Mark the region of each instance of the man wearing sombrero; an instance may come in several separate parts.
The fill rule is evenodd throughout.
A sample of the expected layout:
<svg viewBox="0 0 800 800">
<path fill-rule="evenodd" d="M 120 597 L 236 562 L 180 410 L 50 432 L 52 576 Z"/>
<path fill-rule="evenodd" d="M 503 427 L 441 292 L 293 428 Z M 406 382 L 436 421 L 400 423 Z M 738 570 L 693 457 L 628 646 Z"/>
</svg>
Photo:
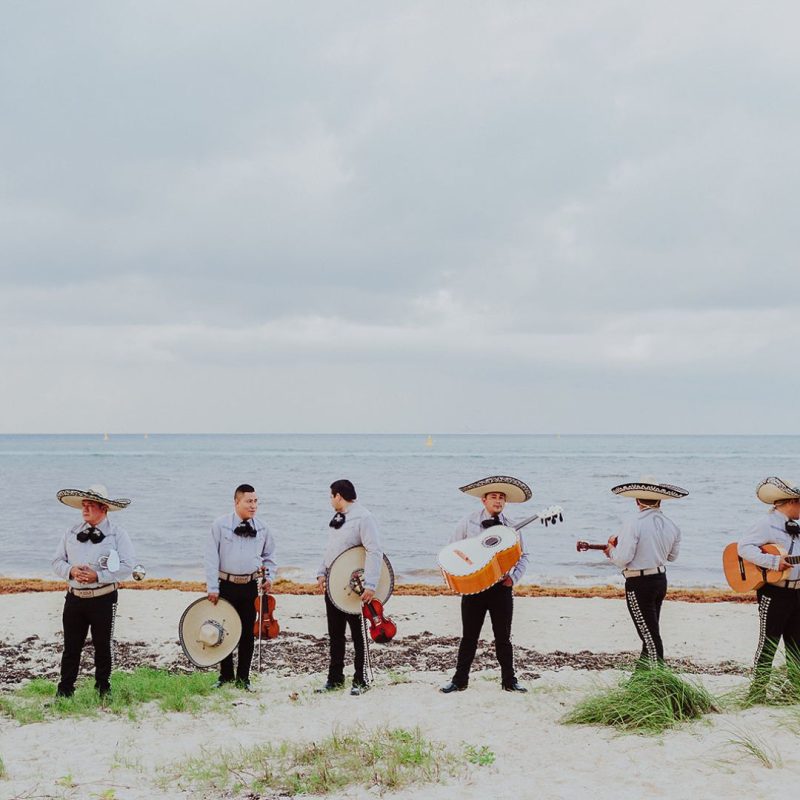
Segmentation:
<svg viewBox="0 0 800 800">
<path fill-rule="evenodd" d="M 520 533 L 522 554 L 515 566 L 502 580 L 485 590 L 475 594 L 463 595 L 461 601 L 462 635 L 458 653 L 456 669 L 452 679 L 439 690 L 444 693 L 464 690 L 468 687 L 470 669 L 475 655 L 481 630 L 488 611 L 495 639 L 495 653 L 501 669 L 501 685 L 505 691 L 522 692 L 528 691 L 516 680 L 511 639 L 511 629 L 513 613 L 513 586 L 520 581 L 527 567 L 528 555 Z M 503 512 L 507 503 L 522 503 L 533 497 L 530 488 L 520 480 L 507 476 L 492 476 L 459 488 L 460 491 L 480 499 L 483 507 L 463 519 L 450 539 L 450 543 L 472 537 L 480 536 L 486 529 L 495 525 L 512 526 Z"/>
<path fill-rule="evenodd" d="M 666 563 L 675 561 L 679 555 L 681 532 L 677 525 L 662 513 L 660 506 L 663 499 L 677 499 L 687 496 L 688 492 L 682 488 L 645 479 L 639 482 L 623 484 L 611 488 L 614 494 L 635 499 L 637 509 L 624 520 L 617 534 L 610 537 L 605 552 L 606 556 L 623 571 L 627 606 L 642 644 L 639 666 L 649 666 L 663 661 L 663 645 L 660 633 L 660 613 L 667 589 Z"/>
<path fill-rule="evenodd" d="M 778 545 L 789 555 L 800 555 L 800 526 L 797 521 L 800 517 L 800 484 L 787 482 L 777 477 L 768 477 L 759 484 L 756 491 L 757 498 L 771 507 L 768 513 L 757 522 L 739 541 L 738 552 L 741 558 L 767 570 L 781 571 L 791 569 L 787 577 L 776 584 L 766 583 L 756 592 L 759 604 L 760 634 L 754 661 L 753 682 L 747 699 L 752 703 L 765 701 L 773 661 L 779 641 L 783 637 L 786 653 L 787 669 L 797 692 L 800 692 L 800 565 L 792 566 L 781 556 L 762 553 L 761 546 L 768 544 Z"/>
<path fill-rule="evenodd" d="M 118 595 L 117 588 L 119 582 L 130 575 L 135 563 L 135 554 L 128 534 L 108 517 L 108 513 L 125 509 L 131 502 L 127 499 L 109 499 L 109 493 L 105 486 L 97 484 L 85 489 L 67 489 L 57 492 L 57 499 L 66 505 L 81 510 L 83 521 L 73 526 L 62 536 L 52 562 L 54 572 L 69 583 L 63 610 L 64 647 L 57 697 L 70 697 L 74 692 L 83 646 L 90 630 L 95 652 L 95 687 L 102 696 L 109 692 L 112 663 L 112 637 Z"/>
</svg>

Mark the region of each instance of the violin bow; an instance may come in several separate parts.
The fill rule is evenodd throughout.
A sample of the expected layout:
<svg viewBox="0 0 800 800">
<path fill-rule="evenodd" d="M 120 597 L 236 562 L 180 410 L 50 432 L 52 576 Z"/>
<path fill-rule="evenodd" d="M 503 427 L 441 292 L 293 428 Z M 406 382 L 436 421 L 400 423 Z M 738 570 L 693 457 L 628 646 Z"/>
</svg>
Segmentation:
<svg viewBox="0 0 800 800">
<path fill-rule="evenodd" d="M 259 599 L 259 612 L 258 610 L 259 627 L 257 668 L 260 675 L 262 672 L 262 660 L 261 656 L 262 652 L 263 615 L 263 589 L 264 567 L 263 565 L 259 567 L 258 587 Z"/>
</svg>

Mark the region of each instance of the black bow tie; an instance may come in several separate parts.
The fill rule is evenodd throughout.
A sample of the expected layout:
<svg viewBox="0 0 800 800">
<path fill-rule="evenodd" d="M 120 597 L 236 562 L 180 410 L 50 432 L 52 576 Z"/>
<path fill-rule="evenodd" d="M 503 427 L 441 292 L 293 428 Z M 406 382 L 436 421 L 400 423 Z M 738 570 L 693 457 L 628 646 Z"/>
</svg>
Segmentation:
<svg viewBox="0 0 800 800">
<path fill-rule="evenodd" d="M 800 526 L 797 521 L 793 520 L 788 520 L 785 524 L 785 530 L 792 538 L 797 537 L 800 533 Z"/>
<path fill-rule="evenodd" d="M 77 534 L 77 540 L 82 543 L 91 540 L 92 543 L 96 544 L 101 542 L 105 537 L 104 533 L 94 526 L 89 526 L 89 528 L 85 529 Z"/>
<path fill-rule="evenodd" d="M 343 526 L 346 520 L 346 518 L 344 514 L 338 511 L 334 516 L 329 523 L 329 527 L 333 528 L 337 530 Z"/>
<path fill-rule="evenodd" d="M 492 527 L 498 525 L 503 525 L 503 522 L 499 519 L 499 515 L 494 515 L 489 519 L 481 521 L 481 524 L 484 529 Z"/>
<path fill-rule="evenodd" d="M 248 521 L 244 521 L 234 529 L 234 533 L 239 536 L 248 537 L 256 537 L 256 532 L 251 526 Z"/>
</svg>

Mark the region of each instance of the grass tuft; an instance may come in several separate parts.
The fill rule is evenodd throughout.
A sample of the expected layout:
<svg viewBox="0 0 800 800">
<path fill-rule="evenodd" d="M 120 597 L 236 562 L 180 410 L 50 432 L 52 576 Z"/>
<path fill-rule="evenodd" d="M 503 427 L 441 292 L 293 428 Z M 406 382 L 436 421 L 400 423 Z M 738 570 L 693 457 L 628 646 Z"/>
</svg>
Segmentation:
<svg viewBox="0 0 800 800">
<path fill-rule="evenodd" d="M 7 776 L 7 770 L 5 766 L 5 764 L 2 758 L 2 756 L 0 756 L 0 779 L 5 779 Z"/>
<path fill-rule="evenodd" d="M 443 745 L 426 740 L 419 730 L 381 728 L 369 733 L 356 729 L 335 732 L 324 740 L 302 743 L 267 744 L 230 751 L 204 752 L 202 756 L 177 765 L 166 773 L 162 784 L 179 783 L 183 789 L 187 784 L 194 790 L 222 792 L 247 790 L 256 794 L 267 792 L 281 795 L 326 794 L 356 786 L 367 788 L 377 787 L 379 791 L 394 790 L 414 784 L 436 782 L 445 774 L 454 774 L 459 761 Z"/>
<path fill-rule="evenodd" d="M 464 745 L 464 753 L 468 762 L 478 766 L 489 766 L 493 764 L 496 758 L 495 754 L 488 746 L 484 745 L 478 747 L 470 745 Z"/>
<path fill-rule="evenodd" d="M 96 691 L 90 678 L 77 683 L 75 694 L 70 698 L 56 698 L 56 684 L 42 679 L 34 679 L 11 694 L 0 696 L 0 712 L 22 724 L 42 721 L 49 717 L 73 717 L 96 716 L 101 710 L 134 718 L 136 706 L 155 701 L 163 711 L 197 711 L 200 707 L 200 699 L 214 692 L 215 674 L 202 672 L 180 674 L 144 667 L 129 672 L 115 672 L 111 678 L 111 694 L 102 698 Z"/>
<path fill-rule="evenodd" d="M 611 689 L 602 691 L 583 701 L 563 719 L 565 723 L 572 724 L 608 725 L 626 731 L 649 733 L 659 733 L 682 722 L 697 719 L 707 713 L 719 711 L 717 700 L 701 686 L 688 682 L 667 668 L 659 666 L 649 669 L 637 670 L 632 676 Z"/>
<path fill-rule="evenodd" d="M 728 745 L 743 754 L 751 757 L 767 769 L 779 768 L 783 766 L 783 760 L 778 752 L 757 735 L 749 732 L 740 731 L 726 741 Z"/>
</svg>

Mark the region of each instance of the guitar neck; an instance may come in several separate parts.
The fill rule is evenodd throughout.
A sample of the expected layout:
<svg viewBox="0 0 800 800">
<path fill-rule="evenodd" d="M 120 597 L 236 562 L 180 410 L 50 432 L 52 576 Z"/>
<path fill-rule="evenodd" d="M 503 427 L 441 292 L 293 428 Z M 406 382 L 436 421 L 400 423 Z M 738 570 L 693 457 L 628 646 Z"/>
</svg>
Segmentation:
<svg viewBox="0 0 800 800">
<path fill-rule="evenodd" d="M 539 519 L 539 514 L 534 514 L 534 515 L 514 525 L 513 526 L 514 530 L 519 531 L 526 526 L 531 523 Z"/>
<path fill-rule="evenodd" d="M 792 556 L 784 556 L 785 561 L 792 565 L 796 565 L 800 564 L 800 555 L 794 555 Z"/>
</svg>

